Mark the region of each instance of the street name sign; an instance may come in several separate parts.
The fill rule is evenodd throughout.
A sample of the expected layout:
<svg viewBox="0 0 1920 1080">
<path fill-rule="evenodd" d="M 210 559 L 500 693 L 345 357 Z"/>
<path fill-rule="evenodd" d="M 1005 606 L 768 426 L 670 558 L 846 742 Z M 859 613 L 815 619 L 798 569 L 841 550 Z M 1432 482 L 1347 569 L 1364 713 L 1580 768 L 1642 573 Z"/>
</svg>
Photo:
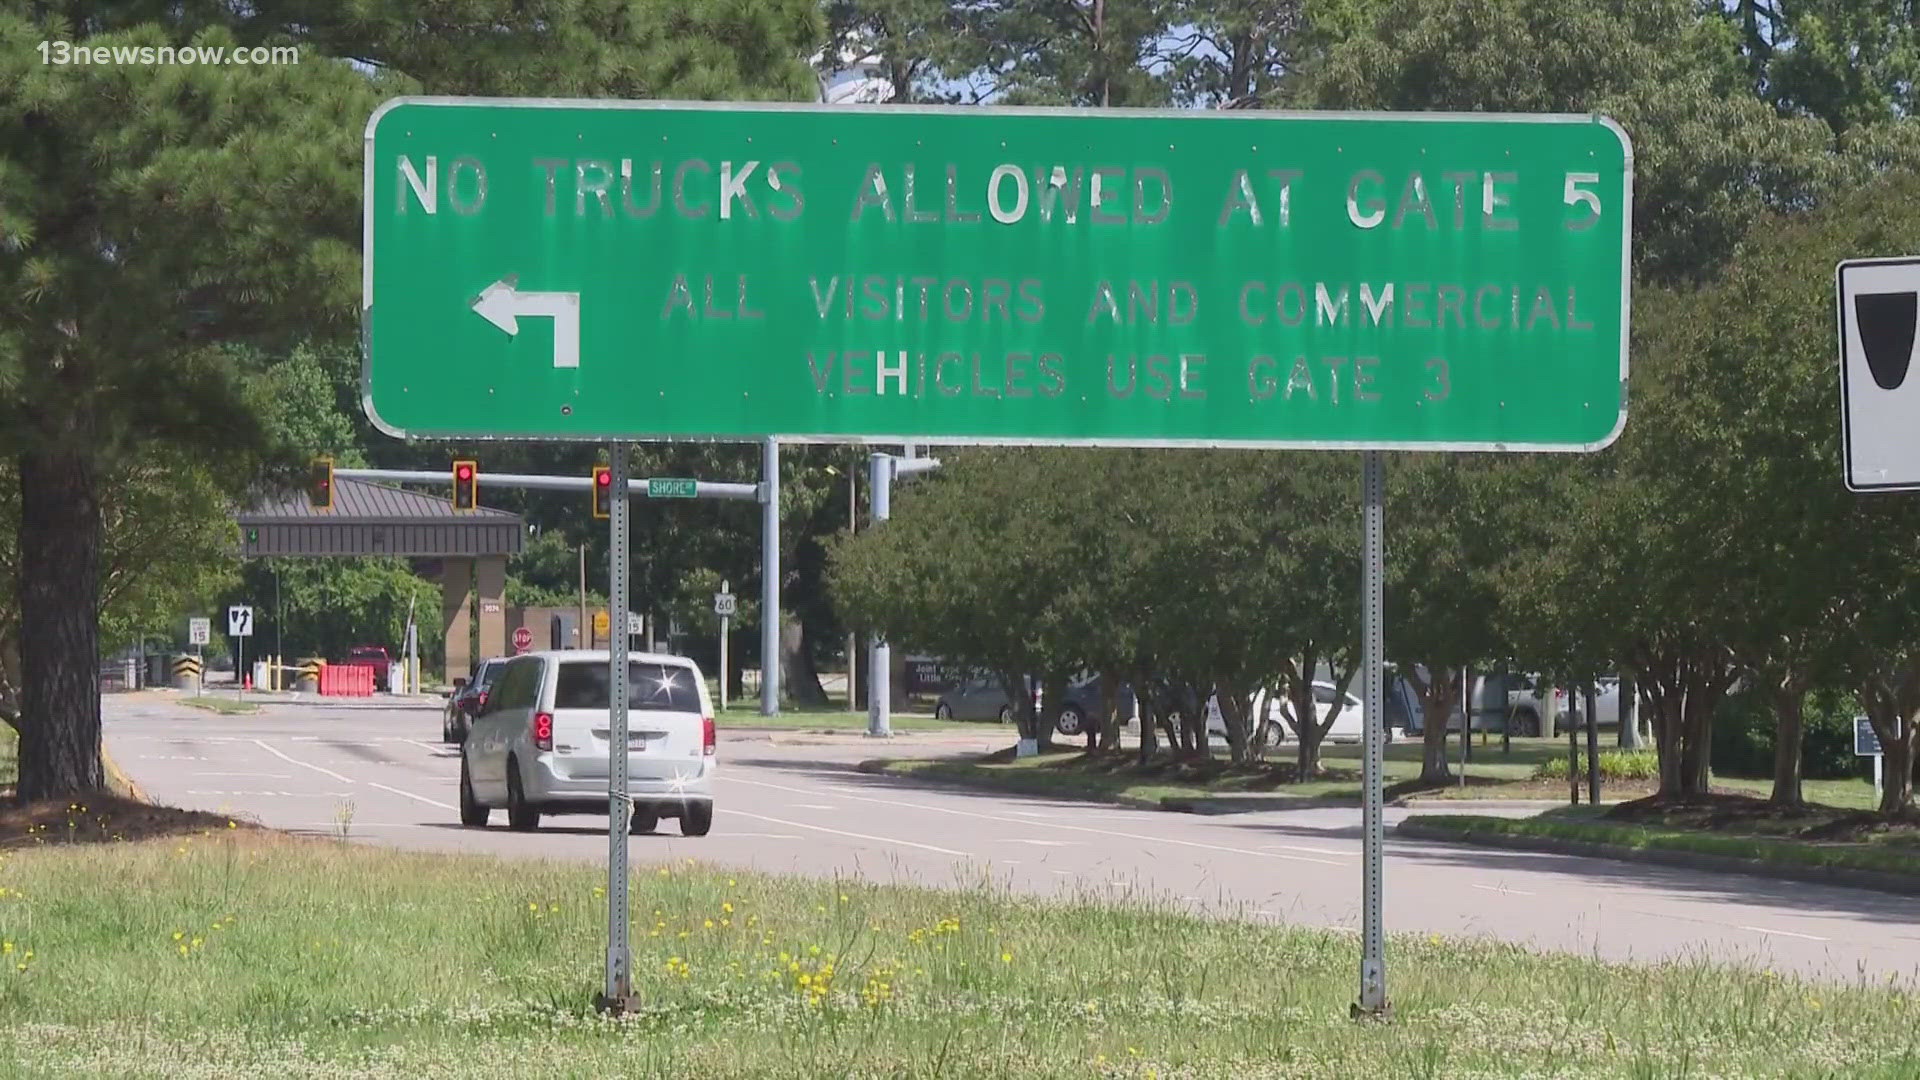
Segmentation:
<svg viewBox="0 0 1920 1080">
<path fill-rule="evenodd" d="M 232 605 L 228 611 L 228 637 L 247 637 L 253 634 L 253 610 L 250 606 L 242 605 Z"/>
<path fill-rule="evenodd" d="M 1387 114 L 956 108 L 857 110 L 779 104 L 403 98 L 383 104 L 367 123 L 364 206 L 364 407 L 383 432 L 408 437 L 589 441 L 673 439 L 1462 450 L 1594 450 L 1616 438 L 1626 418 L 1632 148 L 1617 124 L 1596 115 Z"/>
<path fill-rule="evenodd" d="M 189 621 L 189 643 L 198 646 L 210 644 L 210 617 L 191 617 Z"/>
<path fill-rule="evenodd" d="M 697 494 L 697 480 L 689 478 L 651 478 L 648 482 L 647 494 L 649 498 L 695 498 Z"/>
<path fill-rule="evenodd" d="M 1913 421 L 1920 412 L 1920 371 L 1913 371 L 1917 327 L 1920 323 L 1920 258 L 1878 258 L 1841 261 L 1836 270 L 1837 315 L 1840 353 L 1843 442 L 1846 486 L 1854 492 L 1920 490 L 1920 425 Z"/>
</svg>

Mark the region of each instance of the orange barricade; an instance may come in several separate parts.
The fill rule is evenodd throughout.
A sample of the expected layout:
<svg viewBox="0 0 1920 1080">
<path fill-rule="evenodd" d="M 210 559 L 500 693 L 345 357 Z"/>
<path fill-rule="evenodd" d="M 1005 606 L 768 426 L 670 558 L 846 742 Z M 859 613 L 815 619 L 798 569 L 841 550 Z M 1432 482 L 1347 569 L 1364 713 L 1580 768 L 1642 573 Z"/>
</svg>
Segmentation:
<svg viewBox="0 0 1920 1080">
<path fill-rule="evenodd" d="M 371 665 L 359 664 L 327 664 L 319 670 L 319 691 L 322 695 L 341 696 L 371 696 L 374 691 L 374 669 Z"/>
</svg>

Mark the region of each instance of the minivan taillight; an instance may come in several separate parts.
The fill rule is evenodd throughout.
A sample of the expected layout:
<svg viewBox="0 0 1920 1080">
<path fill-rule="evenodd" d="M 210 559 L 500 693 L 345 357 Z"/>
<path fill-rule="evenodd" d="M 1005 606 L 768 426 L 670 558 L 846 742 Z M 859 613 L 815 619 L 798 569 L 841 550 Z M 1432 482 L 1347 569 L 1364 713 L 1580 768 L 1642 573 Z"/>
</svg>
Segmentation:
<svg viewBox="0 0 1920 1080">
<path fill-rule="evenodd" d="M 714 756 L 716 752 L 716 727 L 714 717 L 703 717 L 702 725 L 703 749 L 705 756 Z"/>
<path fill-rule="evenodd" d="M 553 734 L 553 717 L 550 713 L 540 712 L 534 716 L 532 724 L 532 735 L 536 748 L 543 751 L 550 751 L 553 746 L 552 738 Z"/>
</svg>

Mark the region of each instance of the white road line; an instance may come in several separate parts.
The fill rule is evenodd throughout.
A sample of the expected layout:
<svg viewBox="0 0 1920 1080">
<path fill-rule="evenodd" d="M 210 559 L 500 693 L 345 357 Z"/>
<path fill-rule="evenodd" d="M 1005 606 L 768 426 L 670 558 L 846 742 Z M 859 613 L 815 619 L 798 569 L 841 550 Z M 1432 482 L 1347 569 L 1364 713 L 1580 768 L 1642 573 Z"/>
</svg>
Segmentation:
<svg viewBox="0 0 1920 1080">
<path fill-rule="evenodd" d="M 287 762 L 328 776 L 344 783 L 350 784 L 355 782 L 350 778 L 324 768 L 294 759 L 274 748 L 263 740 L 255 739 L 250 740 L 263 749 Z"/>
<path fill-rule="evenodd" d="M 1346 867 L 1348 862 L 1323 859 L 1156 836 L 1036 820 L 1026 823 L 1032 826 L 1133 840 L 1154 846 L 1173 845 L 1217 852 L 1307 862 L 1339 867 Z M 1000 816 L 892 800 L 850 796 L 850 799 L 909 809 L 921 810 L 990 821 L 1005 822 Z M 803 794 L 811 794 L 805 789 L 747 779 L 724 773 L 719 778 L 731 782 Z"/>
<path fill-rule="evenodd" d="M 277 779 L 292 779 L 291 774 L 269 774 L 250 772 L 235 772 L 199 771 L 191 775 L 203 777 L 235 777 Z"/>
<path fill-rule="evenodd" d="M 1268 917 L 1278 918 L 1283 916 L 1279 913 L 1263 909 L 1255 909 L 1252 914 Z"/>
<path fill-rule="evenodd" d="M 366 782 L 369 786 L 450 811 L 457 810 L 455 806 L 421 796 L 370 780 Z"/>
<path fill-rule="evenodd" d="M 1082 842 L 1076 841 L 1047 840 L 1028 838 L 1013 838 L 1009 842 L 1045 847 L 1060 847 L 1077 845 Z"/>
<path fill-rule="evenodd" d="M 404 739 L 404 741 L 432 752 L 437 756 L 453 756 L 459 753 L 458 745 L 435 744 L 413 739 Z"/>
<path fill-rule="evenodd" d="M 1471 887 L 1487 891 L 1520 896 L 1536 896 L 1536 893 L 1504 887 L 1470 883 Z"/>
<path fill-rule="evenodd" d="M 972 857 L 969 853 L 916 842 L 868 835 L 769 817 L 735 809 L 728 808 L 719 812 L 723 814 L 745 817 L 776 825 L 799 828 L 873 842 L 910 847 L 960 857 Z"/>
<path fill-rule="evenodd" d="M 1267 845 L 1272 849 L 1335 856 L 1352 856 L 1352 852 L 1283 844 Z"/>
<path fill-rule="evenodd" d="M 1075 872 L 1064 870 L 1055 870 L 1051 872 L 1057 876 L 1064 876 L 1068 877 L 1075 876 Z"/>
<path fill-rule="evenodd" d="M 830 805 L 806 803 L 789 803 L 789 807 L 819 811 L 833 811 L 838 808 Z"/>
<path fill-rule="evenodd" d="M 1817 942 L 1825 942 L 1831 940 L 1827 938 L 1801 933 L 1743 925 L 1736 928 L 1764 935 L 1775 936 L 1781 936 Z"/>
<path fill-rule="evenodd" d="M 803 838 L 797 835 L 735 831 L 730 830 L 724 834 L 724 838 L 758 838 L 782 840 L 797 841 Z"/>
</svg>

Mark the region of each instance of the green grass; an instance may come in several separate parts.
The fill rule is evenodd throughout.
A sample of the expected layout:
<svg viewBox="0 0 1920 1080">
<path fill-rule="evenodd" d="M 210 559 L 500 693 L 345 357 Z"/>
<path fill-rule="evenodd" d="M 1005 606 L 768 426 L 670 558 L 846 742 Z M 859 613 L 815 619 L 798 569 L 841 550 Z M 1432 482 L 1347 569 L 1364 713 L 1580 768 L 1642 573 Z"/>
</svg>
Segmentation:
<svg viewBox="0 0 1920 1080">
<path fill-rule="evenodd" d="M 225 715 L 243 715 L 259 712 L 259 704 L 241 701 L 231 698 L 212 696 L 197 696 L 178 699 L 180 704 Z"/>
<path fill-rule="evenodd" d="M 1177 765 L 1166 752 L 1145 768 L 1135 766 L 1136 752 L 1128 750 L 1088 758 L 1082 753 L 1059 753 L 1016 760 L 1001 756 L 889 760 L 870 766 L 878 771 L 1017 793 L 1128 802 L 1229 797 L 1360 799 L 1359 746 L 1338 745 L 1323 748 L 1324 777 L 1297 783 L 1290 780 L 1294 752 L 1290 745 L 1269 753 L 1265 767 L 1229 768 L 1224 747 L 1215 747 L 1211 765 Z M 1519 786 L 1547 756 L 1538 744 L 1548 740 L 1515 740 L 1511 756 L 1500 755 L 1497 741 L 1484 748 L 1476 745 L 1467 788 L 1448 787 L 1439 793 L 1446 796 L 1491 797 L 1541 795 L 1539 785 Z M 1421 745 L 1401 740 L 1387 746 L 1384 775 L 1397 794 L 1427 794 L 1410 786 L 1420 773 Z M 1062 748 L 1081 744 L 1060 742 Z"/>
<path fill-rule="evenodd" d="M 815 709 L 801 710 L 784 707 L 780 714 L 771 717 L 760 715 L 757 702 L 749 707 L 721 710 L 716 718 L 719 728 L 764 728 L 804 731 L 865 732 L 868 722 L 866 712 L 853 713 L 840 709 Z M 994 725 L 940 720 L 925 715 L 895 714 L 890 717 L 890 727 L 896 731 L 952 731 L 991 734 Z"/>
<path fill-rule="evenodd" d="M 1265 767 L 1227 768 L 1225 747 L 1215 746 L 1211 767 L 1176 767 L 1167 753 L 1145 768 L 1137 767 L 1132 749 L 1088 758 L 1078 751 L 1012 760 L 1005 754 L 927 759 L 882 759 L 867 766 L 876 771 L 1012 793 L 1126 802 L 1223 798 L 1360 800 L 1360 747 L 1351 744 L 1323 747 L 1324 776 L 1296 784 L 1290 778 L 1294 751 L 1289 744 L 1269 753 Z M 1564 778 L 1565 742 L 1551 739 L 1514 739 L 1510 753 L 1502 753 L 1497 737 L 1483 746 L 1476 740 L 1464 787 L 1458 783 L 1457 744 L 1450 744 L 1454 782 L 1434 789 L 1418 786 L 1422 748 L 1418 740 L 1397 740 L 1386 747 L 1384 774 L 1390 796 L 1448 799 L 1565 799 L 1569 790 L 1564 779 L 1539 779 L 1536 774 L 1557 760 Z M 1804 785 L 1806 799 L 1840 808 L 1865 810 L 1875 804 L 1871 784 L 1856 780 L 1808 781 Z M 1654 782 L 1603 782 L 1602 800 L 1621 801 L 1653 794 Z M 1771 789 L 1771 780 L 1714 776 L 1714 788 L 1765 796 Z M 1056 742 L 1056 747 L 1079 747 L 1081 743 Z M 1613 755 L 1602 751 L 1603 764 Z"/>
<path fill-rule="evenodd" d="M 1838 814 L 1815 811 L 1804 817 L 1788 818 L 1689 820 L 1676 813 L 1676 821 L 1643 823 L 1596 820 L 1585 807 L 1523 819 L 1498 818 L 1463 815 L 1434 815 L 1419 817 L 1420 826 L 1464 836 L 1492 834 L 1598 842 L 1634 850 L 1664 850 L 1756 860 L 1763 863 L 1827 869 L 1842 868 L 1868 870 L 1920 877 L 1920 851 L 1912 830 L 1890 831 L 1850 842 L 1812 840 L 1793 834 L 1832 821 Z"/>
<path fill-rule="evenodd" d="M 1808 985 L 1762 972 L 1687 962 L 1633 968 L 1484 941 L 1408 935 L 1388 942 L 1394 1018 L 1388 1025 L 1352 1022 L 1358 942 L 1348 935 L 1191 918 L 1141 905 L 1110 907 L 1087 896 L 1053 904 L 983 886 L 946 892 L 729 872 L 687 865 L 639 868 L 633 885 L 635 983 L 643 1008 L 622 1022 L 599 1019 L 591 1007 L 604 956 L 603 876 L 590 866 L 407 854 L 336 843 L 219 833 L 177 841 L 19 850 L 1 861 L 0 1075 L 32 1077 L 683 1077 L 1130 1078 L 1571 1077 L 1910 1077 L 1920 1070 L 1920 997 L 1885 987 Z"/>
</svg>

